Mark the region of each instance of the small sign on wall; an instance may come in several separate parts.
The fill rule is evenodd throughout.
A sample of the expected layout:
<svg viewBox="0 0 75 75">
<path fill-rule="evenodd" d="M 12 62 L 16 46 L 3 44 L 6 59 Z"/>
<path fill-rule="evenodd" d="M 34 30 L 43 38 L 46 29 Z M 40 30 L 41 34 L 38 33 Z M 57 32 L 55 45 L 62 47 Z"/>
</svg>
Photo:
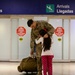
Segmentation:
<svg viewBox="0 0 75 75">
<path fill-rule="evenodd" d="M 58 37 L 58 41 L 59 41 L 63 40 L 60 38 L 64 35 L 64 31 L 63 27 L 58 27 L 55 29 L 55 33 Z"/>
<path fill-rule="evenodd" d="M 26 29 L 22 26 L 21 26 L 17 28 L 16 33 L 20 36 L 22 37 L 18 39 L 21 41 L 24 39 L 22 38 L 26 33 Z"/>
<path fill-rule="evenodd" d="M 55 34 L 59 37 L 64 35 L 64 31 L 63 27 L 57 27 L 55 30 Z"/>
</svg>

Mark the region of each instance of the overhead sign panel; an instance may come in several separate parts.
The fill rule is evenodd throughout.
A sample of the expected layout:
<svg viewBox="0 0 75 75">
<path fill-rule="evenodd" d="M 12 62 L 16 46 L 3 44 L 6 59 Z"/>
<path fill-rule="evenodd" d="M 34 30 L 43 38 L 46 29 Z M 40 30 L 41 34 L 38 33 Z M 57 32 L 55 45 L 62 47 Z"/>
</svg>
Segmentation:
<svg viewBox="0 0 75 75">
<path fill-rule="evenodd" d="M 65 0 L 67 1 L 63 0 L 60 1 L 56 0 L 42 0 L 44 1 L 38 0 L 1 0 L 0 3 L 0 14 L 8 14 L 8 15 L 10 14 L 14 14 L 19 15 L 17 14 L 23 15 L 21 14 L 28 15 L 42 15 L 40 14 L 45 15 L 75 15 L 75 1 L 73 0 L 74 1 L 70 0 Z"/>
</svg>

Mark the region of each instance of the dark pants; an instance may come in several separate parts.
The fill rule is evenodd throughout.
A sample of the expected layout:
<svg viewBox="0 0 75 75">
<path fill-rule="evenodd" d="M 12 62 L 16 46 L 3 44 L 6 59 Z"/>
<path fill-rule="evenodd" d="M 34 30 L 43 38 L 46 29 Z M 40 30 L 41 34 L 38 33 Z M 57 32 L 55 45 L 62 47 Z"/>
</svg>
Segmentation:
<svg viewBox="0 0 75 75">
<path fill-rule="evenodd" d="M 42 72 L 42 65 L 41 58 L 42 46 L 43 45 L 39 44 L 37 45 L 36 46 L 36 51 L 37 63 L 37 68 L 38 72 Z"/>
<path fill-rule="evenodd" d="M 37 57 L 37 68 L 38 72 L 40 72 L 41 74 L 42 70 L 42 66 L 41 57 Z"/>
</svg>

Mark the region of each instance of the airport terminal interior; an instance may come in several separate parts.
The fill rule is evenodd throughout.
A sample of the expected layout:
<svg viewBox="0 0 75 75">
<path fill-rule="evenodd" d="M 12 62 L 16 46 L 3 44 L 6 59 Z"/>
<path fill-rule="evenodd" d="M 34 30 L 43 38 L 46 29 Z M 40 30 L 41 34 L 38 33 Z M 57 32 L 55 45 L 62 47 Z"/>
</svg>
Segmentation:
<svg viewBox="0 0 75 75">
<path fill-rule="evenodd" d="M 19 66 L 22 59 L 27 57 L 30 56 L 30 34 L 31 30 L 27 25 L 27 21 L 28 19 L 32 19 L 36 21 L 37 20 L 44 20 L 46 21 L 55 27 L 55 29 L 59 27 L 61 27 L 65 30 L 64 31 L 62 36 L 56 36 L 58 35 L 54 33 L 52 39 L 53 39 L 53 43 L 52 48 L 54 54 L 53 63 L 53 75 L 75 75 L 75 41 L 74 43 L 75 39 L 75 16 L 66 16 L 58 15 L 60 16 L 48 15 L 29 15 L 31 16 L 27 15 L 0 15 L 0 75 L 32 75 L 36 75 L 36 72 L 32 73 L 30 72 L 27 74 L 24 72 L 19 72 L 17 69 L 18 65 Z M 17 32 L 18 27 L 20 27 L 23 26 L 26 30 L 26 32 L 24 36 L 19 36 Z"/>
<path fill-rule="evenodd" d="M 25 68 L 26 67 L 22 64 L 24 63 L 21 64 L 21 62 L 25 62 L 23 59 L 28 57 L 31 58 L 30 52 L 31 50 L 30 46 L 31 36 L 31 28 L 27 26 L 27 22 L 29 19 L 33 19 L 35 21 L 40 21 L 42 20 L 47 22 L 53 26 L 55 28 L 54 33 L 51 38 L 52 38 L 52 42 L 51 49 L 54 55 L 54 57 L 52 62 L 53 70 L 53 74 L 51 75 L 75 75 L 75 1 L 73 0 L 0 0 L 0 75 L 37 75 L 37 72 L 30 72 L 26 73 L 26 72 L 21 70 Z M 28 67 L 30 63 L 30 62 L 28 63 L 27 68 L 30 69 Z M 44 75 L 43 73 L 43 69 L 42 71 L 42 75 Z M 23 66 L 21 68 L 20 65 L 22 65 Z M 33 64 L 32 67 L 33 69 Z M 47 74 L 48 75 L 48 71 Z"/>
</svg>

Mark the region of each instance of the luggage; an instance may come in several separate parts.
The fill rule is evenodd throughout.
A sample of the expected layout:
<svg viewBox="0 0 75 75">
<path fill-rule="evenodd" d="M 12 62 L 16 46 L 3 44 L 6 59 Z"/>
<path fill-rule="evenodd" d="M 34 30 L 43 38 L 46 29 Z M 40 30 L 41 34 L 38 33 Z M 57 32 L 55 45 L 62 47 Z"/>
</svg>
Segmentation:
<svg viewBox="0 0 75 75">
<path fill-rule="evenodd" d="M 28 57 L 23 59 L 22 60 L 20 64 L 17 68 L 19 72 L 24 72 L 22 71 L 27 72 L 37 72 L 37 61 L 36 63 L 37 59 L 36 58 Z"/>
</svg>

